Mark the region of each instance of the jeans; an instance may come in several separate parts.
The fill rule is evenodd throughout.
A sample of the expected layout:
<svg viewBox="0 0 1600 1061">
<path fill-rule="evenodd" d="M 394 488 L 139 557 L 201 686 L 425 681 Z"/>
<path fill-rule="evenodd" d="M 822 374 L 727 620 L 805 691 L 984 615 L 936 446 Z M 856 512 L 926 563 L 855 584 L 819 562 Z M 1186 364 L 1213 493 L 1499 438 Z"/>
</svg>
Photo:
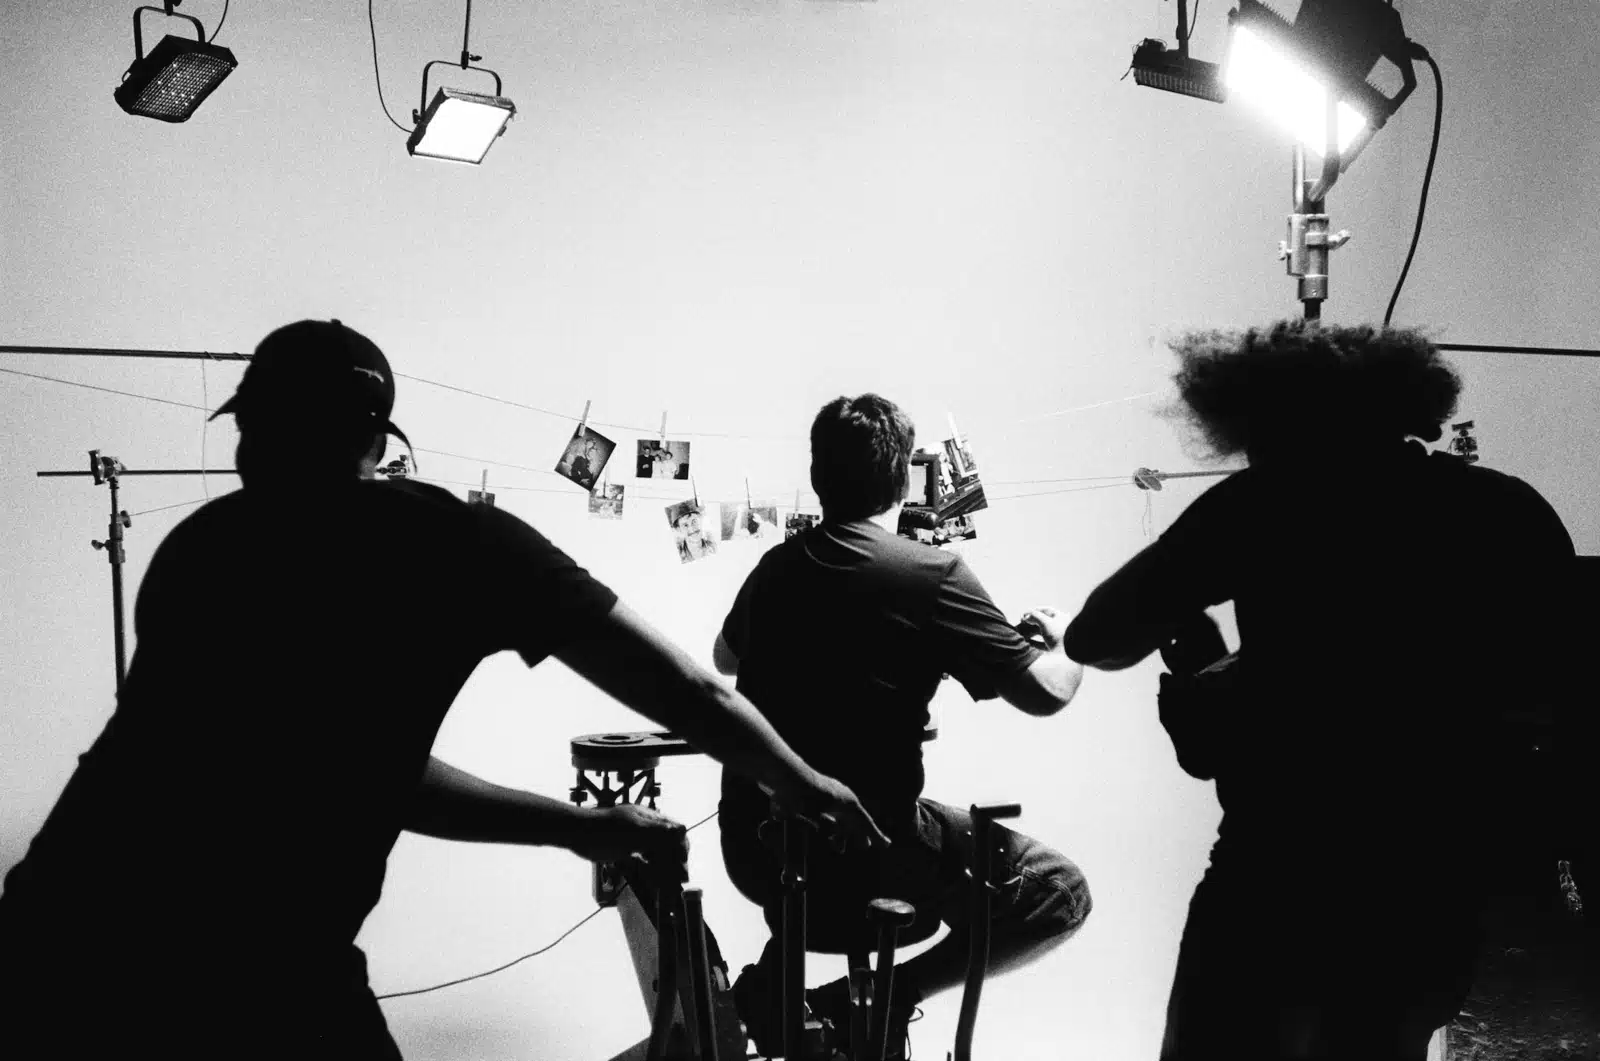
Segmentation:
<svg viewBox="0 0 1600 1061">
<path fill-rule="evenodd" d="M 969 810 L 919 798 L 915 836 L 898 839 L 892 846 L 838 855 L 816 840 L 809 844 L 807 898 L 808 948 L 842 954 L 850 943 L 870 938 L 864 911 L 874 897 L 906 900 L 917 909 L 917 921 L 901 938 L 914 941 L 931 937 L 941 921 L 951 927 L 948 937 L 903 966 L 896 977 L 918 999 L 962 982 L 971 932 L 970 885 L 965 872 L 973 857 L 973 824 Z M 1076 932 L 1093 908 L 1086 879 L 1076 864 L 1043 843 L 996 823 L 993 829 L 1002 849 L 990 877 L 995 887 L 991 908 L 991 971 L 997 973 L 1035 957 Z M 763 843 L 735 822 L 725 822 L 722 847 L 731 880 L 745 896 L 761 906 L 775 939 L 782 927 L 781 852 Z M 762 964 L 775 959 L 775 947 L 770 946 Z"/>
</svg>

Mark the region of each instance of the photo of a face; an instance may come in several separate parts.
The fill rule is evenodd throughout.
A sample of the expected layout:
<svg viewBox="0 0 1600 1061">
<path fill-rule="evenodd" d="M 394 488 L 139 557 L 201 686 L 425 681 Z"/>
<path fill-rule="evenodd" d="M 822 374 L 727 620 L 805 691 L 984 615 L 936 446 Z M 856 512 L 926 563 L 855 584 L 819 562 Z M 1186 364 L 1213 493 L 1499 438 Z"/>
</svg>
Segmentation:
<svg viewBox="0 0 1600 1061">
<path fill-rule="evenodd" d="M 729 541 L 753 538 L 763 539 L 776 537 L 778 533 L 777 505 L 764 505 L 754 506 L 741 502 L 726 502 L 721 505 L 721 540 Z"/>
<path fill-rule="evenodd" d="M 803 533 L 810 528 L 819 524 L 821 520 L 820 514 L 806 513 L 795 513 L 788 516 L 785 521 L 785 540 Z"/>
<path fill-rule="evenodd" d="M 623 518 L 624 494 L 625 487 L 621 484 L 601 484 L 589 495 L 589 515 L 599 518 L 619 520 Z"/>
<path fill-rule="evenodd" d="M 716 540 L 705 533 L 702 521 L 703 517 L 701 507 L 692 500 L 676 503 L 665 508 L 667 519 L 673 530 L 681 562 L 686 563 L 716 554 Z"/>
<path fill-rule="evenodd" d="M 574 433 L 554 470 L 592 493 L 599 478 L 615 447 L 614 442 L 585 425 L 581 425 Z"/>
<path fill-rule="evenodd" d="M 636 464 L 636 474 L 637 478 L 687 480 L 690 475 L 690 443 L 686 441 L 667 441 L 639 440 Z"/>
</svg>

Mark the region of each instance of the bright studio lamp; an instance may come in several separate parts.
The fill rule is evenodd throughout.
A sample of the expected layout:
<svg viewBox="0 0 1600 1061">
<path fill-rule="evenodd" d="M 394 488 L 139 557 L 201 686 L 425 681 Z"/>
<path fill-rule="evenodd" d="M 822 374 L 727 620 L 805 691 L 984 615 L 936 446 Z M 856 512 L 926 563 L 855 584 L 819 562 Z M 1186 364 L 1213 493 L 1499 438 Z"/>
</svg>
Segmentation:
<svg viewBox="0 0 1600 1061">
<path fill-rule="evenodd" d="M 480 164 L 493 144 L 504 132 L 516 109 L 513 102 L 501 95 L 502 81 L 495 71 L 469 65 L 482 58 L 469 52 L 471 0 L 467 0 L 462 49 L 458 64 L 433 61 L 425 64 L 420 107 L 412 113 L 415 126 L 407 141 L 407 150 L 412 155 L 470 164 Z M 494 94 L 488 95 L 449 88 L 439 88 L 430 104 L 428 97 L 428 78 L 431 67 L 441 65 L 457 65 L 463 70 L 475 70 L 492 75 L 495 83 Z"/>
<path fill-rule="evenodd" d="M 1303 0 L 1292 22 L 1258 0 L 1239 0 L 1239 8 L 1229 13 L 1229 45 L 1221 76 L 1230 96 L 1263 113 L 1307 149 L 1326 159 L 1331 146 L 1340 171 L 1347 167 L 1416 87 L 1411 44 L 1406 38 L 1398 12 L 1383 0 Z M 1381 86 L 1384 61 L 1400 82 L 1388 93 Z M 1329 141 L 1329 109 L 1333 109 L 1336 137 Z"/>
<path fill-rule="evenodd" d="M 238 64 L 228 49 L 206 42 L 203 24 L 191 16 L 176 14 L 173 10 L 182 0 L 165 0 L 164 9 L 147 6 L 137 8 L 134 15 L 135 60 L 125 73 L 122 82 L 114 91 L 115 101 L 129 114 L 175 123 L 186 121 Z M 142 42 L 141 15 L 147 11 L 184 19 L 194 24 L 199 38 L 194 40 L 167 35 L 146 55 Z"/>
<path fill-rule="evenodd" d="M 1328 293 L 1329 254 L 1350 238 L 1347 232 L 1331 234 L 1323 200 L 1336 181 L 1416 87 L 1412 58 L 1426 57 L 1426 51 L 1406 38 L 1398 12 L 1384 0 L 1300 0 L 1272 0 L 1292 13 L 1287 17 L 1260 0 L 1239 0 L 1238 10 L 1230 11 L 1227 55 L 1221 68 L 1188 56 L 1188 42 L 1194 28 L 1187 21 L 1186 0 L 1178 0 L 1178 49 L 1167 49 L 1160 41 L 1146 40 L 1135 51 L 1132 67 L 1138 84 L 1220 102 L 1237 99 L 1271 119 L 1294 138 L 1293 173 L 1294 207 L 1280 252 L 1289 274 L 1298 278 L 1298 293 L 1308 318 L 1317 318 Z M 1307 152 L 1320 156 L 1320 172 L 1310 172 Z"/>
<path fill-rule="evenodd" d="M 499 95 L 498 76 L 496 95 L 486 95 L 449 88 L 438 89 L 432 102 L 415 117 L 417 124 L 406 143 L 411 155 L 474 164 L 480 164 L 515 112 L 513 101 Z"/>
</svg>

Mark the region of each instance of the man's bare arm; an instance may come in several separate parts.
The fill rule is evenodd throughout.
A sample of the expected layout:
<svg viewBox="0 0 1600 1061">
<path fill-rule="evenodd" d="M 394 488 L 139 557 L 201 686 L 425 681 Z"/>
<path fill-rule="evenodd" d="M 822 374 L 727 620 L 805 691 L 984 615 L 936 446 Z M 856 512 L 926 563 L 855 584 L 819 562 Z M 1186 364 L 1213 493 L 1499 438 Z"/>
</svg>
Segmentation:
<svg viewBox="0 0 1600 1061">
<path fill-rule="evenodd" d="M 681 868 L 687 857 L 686 829 L 681 824 L 644 808 L 628 806 L 587 809 L 550 797 L 493 784 L 430 756 L 404 824 L 411 831 L 441 839 L 470 842 L 562 847 L 593 861 L 619 861 L 636 852 L 654 863 L 668 863 Z"/>
<path fill-rule="evenodd" d="M 1044 643 L 1044 652 L 1026 669 L 996 682 L 995 689 L 1001 698 L 1028 714 L 1043 717 L 1055 714 L 1067 705 L 1075 695 L 1083 676 L 1083 666 L 1066 656 L 1062 646 L 1062 636 L 1066 627 L 1066 619 L 1054 608 L 1040 607 L 1025 613 L 1024 618 L 1037 628 Z"/>
</svg>

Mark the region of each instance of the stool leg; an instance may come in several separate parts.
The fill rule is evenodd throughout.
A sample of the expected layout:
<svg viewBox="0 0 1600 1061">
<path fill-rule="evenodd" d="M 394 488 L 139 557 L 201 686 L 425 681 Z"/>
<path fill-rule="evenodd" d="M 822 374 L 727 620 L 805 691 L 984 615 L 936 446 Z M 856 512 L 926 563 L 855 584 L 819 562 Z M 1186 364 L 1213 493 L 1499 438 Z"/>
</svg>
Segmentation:
<svg viewBox="0 0 1600 1061">
<path fill-rule="evenodd" d="M 996 846 L 993 830 L 994 819 L 1016 817 L 1022 812 L 1019 804 L 987 804 L 971 806 L 974 829 L 974 863 L 971 869 L 970 913 L 972 934 L 967 974 L 953 1055 L 954 1061 L 970 1061 L 973 1032 L 990 954 L 992 896 L 990 883 Z"/>
<path fill-rule="evenodd" d="M 899 929 L 893 924 L 882 924 L 879 929 L 879 941 L 874 983 L 868 1058 L 872 1061 L 884 1061 L 887 1055 L 888 1027 L 893 986 L 895 956 Z"/>
<path fill-rule="evenodd" d="M 805 1017 L 805 951 L 807 935 L 805 896 L 807 869 L 806 838 L 803 823 L 787 817 L 783 822 L 784 872 L 782 958 L 782 1032 L 784 1056 L 789 1061 L 799 1061 L 803 1056 Z"/>
<path fill-rule="evenodd" d="M 872 974 L 867 949 L 849 955 L 850 1017 L 849 1042 L 849 1056 L 855 1061 L 868 1056 L 869 1044 L 869 1023 Z"/>
</svg>

